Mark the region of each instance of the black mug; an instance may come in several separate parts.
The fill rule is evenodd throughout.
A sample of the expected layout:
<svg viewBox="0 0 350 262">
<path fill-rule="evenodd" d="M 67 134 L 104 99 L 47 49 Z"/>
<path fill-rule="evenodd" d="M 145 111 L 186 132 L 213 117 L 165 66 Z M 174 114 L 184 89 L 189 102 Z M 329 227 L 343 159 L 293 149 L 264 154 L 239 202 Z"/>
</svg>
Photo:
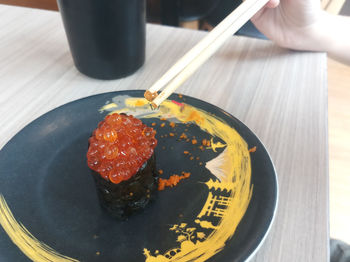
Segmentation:
<svg viewBox="0 0 350 262">
<path fill-rule="evenodd" d="M 117 79 L 132 74 L 143 65 L 145 58 L 145 42 L 146 20 L 146 13 L 145 0 L 57 0 L 74 62 L 78 70 L 82 73 L 93 78 L 104 79 Z"/>
</svg>

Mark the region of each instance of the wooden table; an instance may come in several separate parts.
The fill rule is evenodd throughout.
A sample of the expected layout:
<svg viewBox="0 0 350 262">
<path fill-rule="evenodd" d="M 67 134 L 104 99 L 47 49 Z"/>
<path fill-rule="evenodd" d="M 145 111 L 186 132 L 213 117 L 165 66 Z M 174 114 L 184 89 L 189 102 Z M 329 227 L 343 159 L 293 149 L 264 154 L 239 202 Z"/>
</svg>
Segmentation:
<svg viewBox="0 0 350 262">
<path fill-rule="evenodd" d="M 328 261 L 329 252 L 328 248 L 329 232 L 327 114 L 327 88 L 326 55 L 322 53 L 294 52 L 277 47 L 272 42 L 240 37 L 234 37 L 177 91 L 217 105 L 240 119 L 258 135 L 269 151 L 276 166 L 279 182 L 279 204 L 276 218 L 271 231 L 262 247 L 252 261 L 292 261 Z M 146 89 L 206 33 L 153 25 L 147 27 L 147 58 L 144 67 L 130 77 L 114 81 L 102 81 L 89 78 L 79 73 L 74 67 L 59 14 L 55 12 L 30 9 L 0 5 L 0 148 L 28 123 L 52 109 L 71 101 L 95 94 L 111 91 L 129 89 Z"/>
</svg>

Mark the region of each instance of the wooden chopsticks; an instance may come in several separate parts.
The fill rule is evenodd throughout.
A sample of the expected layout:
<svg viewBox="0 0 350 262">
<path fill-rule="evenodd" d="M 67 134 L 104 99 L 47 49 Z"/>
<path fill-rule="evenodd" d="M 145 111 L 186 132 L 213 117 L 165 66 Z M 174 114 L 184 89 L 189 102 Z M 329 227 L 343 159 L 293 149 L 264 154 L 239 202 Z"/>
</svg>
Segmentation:
<svg viewBox="0 0 350 262">
<path fill-rule="evenodd" d="M 205 37 L 179 60 L 158 80 L 146 91 L 144 95 L 147 100 L 151 102 L 153 107 L 157 107 L 166 99 L 182 84 L 212 55 L 222 46 L 224 42 L 232 36 L 236 32 L 255 14 L 269 1 L 267 0 L 246 0 L 240 5 L 220 23 Z M 158 96 L 157 92 L 165 86 L 165 88 Z"/>
</svg>

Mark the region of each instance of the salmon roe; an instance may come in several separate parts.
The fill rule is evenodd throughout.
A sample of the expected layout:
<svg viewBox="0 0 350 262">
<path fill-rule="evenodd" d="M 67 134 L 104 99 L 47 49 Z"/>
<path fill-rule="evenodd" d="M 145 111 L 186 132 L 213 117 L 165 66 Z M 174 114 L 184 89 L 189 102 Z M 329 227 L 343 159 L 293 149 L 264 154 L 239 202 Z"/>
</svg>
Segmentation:
<svg viewBox="0 0 350 262">
<path fill-rule="evenodd" d="M 117 184 L 124 180 L 127 180 L 137 173 L 142 166 L 152 155 L 157 144 L 155 137 L 156 131 L 142 123 L 140 120 L 130 115 L 120 114 L 115 113 L 111 115 L 106 116 L 105 119 L 98 124 L 98 128 L 94 130 L 92 135 L 89 139 L 89 148 L 87 154 L 87 162 L 89 167 L 100 174 L 103 178 Z"/>
</svg>

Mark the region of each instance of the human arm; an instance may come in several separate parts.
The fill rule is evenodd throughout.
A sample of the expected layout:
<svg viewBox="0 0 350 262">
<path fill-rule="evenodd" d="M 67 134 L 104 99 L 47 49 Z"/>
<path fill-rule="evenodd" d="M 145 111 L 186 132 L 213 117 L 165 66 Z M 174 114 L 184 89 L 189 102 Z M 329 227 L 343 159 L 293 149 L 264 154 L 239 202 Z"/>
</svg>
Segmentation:
<svg viewBox="0 0 350 262">
<path fill-rule="evenodd" d="M 268 2 L 268 6 L 259 11 L 251 20 L 259 30 L 269 38 L 275 42 L 280 46 L 296 50 L 315 51 L 322 51 L 327 52 L 329 56 L 345 63 L 350 64 L 350 34 L 348 33 L 350 29 L 350 17 L 338 16 L 329 14 L 321 9 L 319 0 L 282 0 L 278 6 L 278 0 Z"/>
</svg>

